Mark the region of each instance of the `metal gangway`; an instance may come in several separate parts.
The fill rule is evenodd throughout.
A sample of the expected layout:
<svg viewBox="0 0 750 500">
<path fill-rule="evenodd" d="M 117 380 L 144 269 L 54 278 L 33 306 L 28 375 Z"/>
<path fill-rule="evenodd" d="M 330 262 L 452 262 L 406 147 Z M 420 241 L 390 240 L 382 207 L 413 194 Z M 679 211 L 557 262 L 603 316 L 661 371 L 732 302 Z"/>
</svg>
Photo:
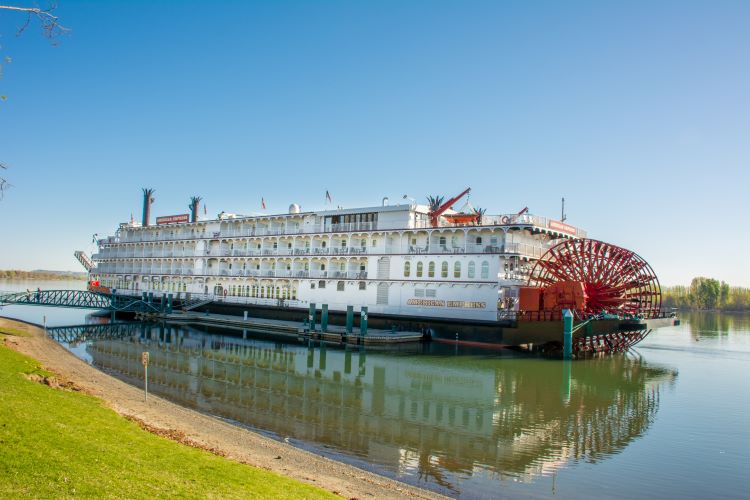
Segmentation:
<svg viewBox="0 0 750 500">
<path fill-rule="evenodd" d="M 0 305 L 28 305 L 105 310 L 116 312 L 162 312 L 162 306 L 146 299 L 113 294 L 106 294 L 84 290 L 41 290 L 37 289 L 20 292 L 0 293 Z"/>
</svg>

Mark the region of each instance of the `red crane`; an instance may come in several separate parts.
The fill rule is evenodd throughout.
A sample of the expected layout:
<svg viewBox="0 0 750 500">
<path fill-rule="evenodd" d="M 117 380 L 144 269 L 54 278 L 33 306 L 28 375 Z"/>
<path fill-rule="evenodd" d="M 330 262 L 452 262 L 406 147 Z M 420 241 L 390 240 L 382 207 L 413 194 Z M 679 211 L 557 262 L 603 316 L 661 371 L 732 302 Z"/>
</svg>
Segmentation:
<svg viewBox="0 0 750 500">
<path fill-rule="evenodd" d="M 463 192 L 447 201 L 435 210 L 430 213 L 431 223 L 433 227 L 437 227 L 439 224 L 439 219 L 442 214 L 449 209 L 464 196 L 470 192 L 472 188 L 467 188 Z"/>
</svg>

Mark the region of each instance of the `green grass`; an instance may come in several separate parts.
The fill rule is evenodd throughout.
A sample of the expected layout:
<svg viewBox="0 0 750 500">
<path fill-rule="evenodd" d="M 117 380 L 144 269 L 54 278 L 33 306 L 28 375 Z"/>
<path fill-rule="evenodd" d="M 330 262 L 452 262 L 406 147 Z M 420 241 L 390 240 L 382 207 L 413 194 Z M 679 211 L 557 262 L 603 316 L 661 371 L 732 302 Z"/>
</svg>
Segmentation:
<svg viewBox="0 0 750 500">
<path fill-rule="evenodd" d="M 83 394 L 56 389 L 28 380 L 26 374 L 46 374 L 35 361 L 5 347 L 0 334 L 0 498 L 93 496 L 104 497 L 151 498 L 155 496 L 217 498 L 334 498 L 328 492 L 270 472 L 248 466 L 150 434 L 104 406 L 100 400 Z"/>
</svg>

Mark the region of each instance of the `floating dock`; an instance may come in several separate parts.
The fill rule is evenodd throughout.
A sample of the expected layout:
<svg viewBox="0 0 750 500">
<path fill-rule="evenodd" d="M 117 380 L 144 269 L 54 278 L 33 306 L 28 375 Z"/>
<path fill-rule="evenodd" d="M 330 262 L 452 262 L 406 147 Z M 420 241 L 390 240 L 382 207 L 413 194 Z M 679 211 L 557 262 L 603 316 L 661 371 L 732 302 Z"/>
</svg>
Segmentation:
<svg viewBox="0 0 750 500">
<path fill-rule="evenodd" d="M 336 344 L 373 345 L 385 345 L 422 342 L 426 338 L 422 332 L 373 329 L 348 329 L 344 326 L 330 325 L 325 326 L 284 320 L 250 317 L 241 317 L 233 315 L 179 311 L 171 313 L 136 313 L 137 319 L 178 323 L 197 324 L 207 326 L 224 327 L 265 332 L 291 338 L 308 338 Z"/>
</svg>

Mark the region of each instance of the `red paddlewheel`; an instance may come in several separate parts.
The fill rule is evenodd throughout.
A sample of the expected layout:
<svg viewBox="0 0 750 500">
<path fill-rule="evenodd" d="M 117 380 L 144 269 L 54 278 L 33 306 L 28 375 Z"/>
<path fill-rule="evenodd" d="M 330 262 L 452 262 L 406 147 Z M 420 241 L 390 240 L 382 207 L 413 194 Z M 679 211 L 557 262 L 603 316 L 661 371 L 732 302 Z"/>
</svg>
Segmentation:
<svg viewBox="0 0 750 500">
<path fill-rule="evenodd" d="M 576 239 L 564 241 L 549 249 L 535 265 L 529 279 L 529 286 L 546 288 L 556 283 L 567 282 L 582 282 L 586 296 L 585 309 L 578 312 L 587 316 L 604 312 L 637 315 L 647 318 L 658 316 L 661 308 L 661 291 L 658 279 L 650 265 L 637 254 L 629 250 L 597 240 L 587 239 Z"/>
</svg>

